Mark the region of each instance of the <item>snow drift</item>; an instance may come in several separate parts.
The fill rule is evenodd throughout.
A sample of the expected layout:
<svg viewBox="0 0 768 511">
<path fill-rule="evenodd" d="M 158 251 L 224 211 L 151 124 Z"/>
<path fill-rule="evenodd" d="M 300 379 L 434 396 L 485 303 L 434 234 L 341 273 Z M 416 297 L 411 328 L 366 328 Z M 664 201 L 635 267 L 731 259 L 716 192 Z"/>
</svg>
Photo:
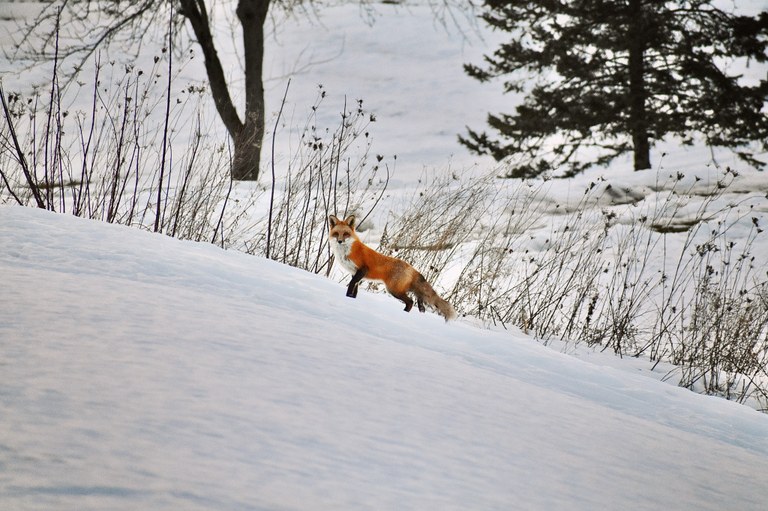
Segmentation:
<svg viewBox="0 0 768 511">
<path fill-rule="evenodd" d="M 254 257 L 120 227 L 20 207 L 0 207 L 0 498 L 4 509 L 335 509 L 541 509 L 621 509 L 762 510 L 768 481 L 768 416 L 724 400 L 699 395 L 651 379 L 578 360 L 542 347 L 520 334 L 484 331 L 462 321 L 446 324 L 435 314 L 403 313 L 397 300 L 361 291 L 357 300 L 348 299 L 340 283 Z"/>
</svg>

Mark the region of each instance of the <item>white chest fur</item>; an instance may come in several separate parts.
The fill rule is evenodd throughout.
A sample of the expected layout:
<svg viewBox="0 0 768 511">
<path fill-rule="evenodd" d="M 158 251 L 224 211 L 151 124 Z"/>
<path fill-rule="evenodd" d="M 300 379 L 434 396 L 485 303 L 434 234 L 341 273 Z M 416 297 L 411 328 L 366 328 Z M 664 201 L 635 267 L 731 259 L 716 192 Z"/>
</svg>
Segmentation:
<svg viewBox="0 0 768 511">
<path fill-rule="evenodd" d="M 356 273 L 357 269 L 356 265 L 348 258 L 351 248 L 352 240 L 343 243 L 339 243 L 335 240 L 331 240 L 330 245 L 336 261 L 338 264 L 348 272 L 352 274 Z"/>
</svg>

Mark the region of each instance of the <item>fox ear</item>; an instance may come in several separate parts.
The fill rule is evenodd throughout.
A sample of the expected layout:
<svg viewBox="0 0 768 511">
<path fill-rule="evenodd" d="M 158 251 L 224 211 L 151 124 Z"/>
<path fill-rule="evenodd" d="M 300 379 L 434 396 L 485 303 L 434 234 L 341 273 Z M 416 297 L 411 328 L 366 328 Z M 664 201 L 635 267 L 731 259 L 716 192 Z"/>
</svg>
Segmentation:
<svg viewBox="0 0 768 511">
<path fill-rule="evenodd" d="M 329 215 L 328 219 L 329 223 L 329 228 L 331 228 L 335 227 L 336 224 L 340 222 L 340 221 L 337 217 L 333 215 Z"/>
<path fill-rule="evenodd" d="M 355 229 L 355 225 L 356 219 L 354 215 L 349 215 L 344 221 L 344 223 L 348 224 L 350 228 Z"/>
</svg>

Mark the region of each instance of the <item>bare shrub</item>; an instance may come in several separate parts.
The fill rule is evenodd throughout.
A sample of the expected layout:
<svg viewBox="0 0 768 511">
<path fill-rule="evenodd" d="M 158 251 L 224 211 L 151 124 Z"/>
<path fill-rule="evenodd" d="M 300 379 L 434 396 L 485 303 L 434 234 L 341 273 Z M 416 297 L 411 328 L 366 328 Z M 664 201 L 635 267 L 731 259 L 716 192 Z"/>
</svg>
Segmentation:
<svg viewBox="0 0 768 511">
<path fill-rule="evenodd" d="M 368 129 L 374 117 L 363 109 L 362 100 L 341 113 L 341 123 L 334 129 L 318 127 L 316 113 L 325 94 L 322 89 L 302 132 L 299 145 L 281 170 L 282 186 L 271 202 L 269 218 L 258 216 L 263 209 L 265 187 L 232 181 L 229 170 L 232 158 L 230 147 L 207 134 L 216 131 L 206 124 L 201 103 L 204 90 L 191 86 L 175 93 L 171 102 L 169 91 L 177 73 L 169 66 L 164 74 L 162 56 L 158 56 L 149 72 L 96 61 L 91 88 L 73 85 L 70 91 L 59 90 L 50 97 L 37 90 L 27 97 L 15 92 L 8 97 L 0 139 L 3 145 L 14 150 L 0 153 L 0 202 L 11 202 L 159 232 L 179 238 L 205 242 L 267 256 L 266 236 L 273 235 L 270 257 L 315 272 L 329 269 L 329 253 L 325 239 L 327 214 L 354 211 L 363 219 L 378 203 L 387 186 L 389 170 L 382 157 L 369 155 L 371 140 Z M 83 93 L 90 93 L 90 110 L 68 110 L 62 105 L 71 104 Z M 184 148 L 177 155 L 172 148 Z"/>
<path fill-rule="evenodd" d="M 400 215 L 388 220 L 378 249 L 408 260 L 439 288 L 459 313 L 502 325 L 515 324 L 544 342 L 554 338 L 582 341 L 624 356 L 647 356 L 652 361 L 671 361 L 678 368 L 668 376 L 683 386 L 768 408 L 768 284 L 752 248 L 762 232 L 761 218 L 736 204 L 720 204 L 736 173 L 727 170 L 710 190 L 701 191 L 698 183 L 684 185 L 682 173 L 657 183 L 658 201 L 596 208 L 609 190 L 592 182 L 574 206 L 561 207 L 546 196 L 546 181 L 500 181 L 493 175 L 470 177 L 448 173 L 424 180 Z M 25 95 L 0 91 L 4 122 L 0 128 L 0 200 L 131 226 L 262 255 L 315 273 L 329 272 L 333 263 L 327 245 L 327 215 L 356 213 L 363 224 L 388 188 L 390 170 L 383 157 L 371 154 L 370 125 L 374 118 L 359 101 L 344 107 L 337 127 L 319 127 L 316 116 L 326 92 L 321 89 L 294 151 L 282 165 L 279 181 L 274 171 L 269 204 L 265 209 L 264 187 L 240 186 L 229 178 L 230 147 L 211 138 L 199 105 L 202 91 L 191 87 L 169 95 L 176 72 L 161 54 L 148 71 L 96 61 L 90 87 L 73 82 L 68 89 L 59 87 L 55 69 L 49 87 Z M 92 108 L 78 111 L 66 108 L 78 94 L 87 94 Z M 695 211 L 686 210 L 685 198 L 705 194 Z M 663 259 L 661 271 L 652 270 L 654 257 Z M 173 154 L 182 137 L 183 153 Z M 749 225 L 748 235 L 734 235 Z"/>
<path fill-rule="evenodd" d="M 157 56 L 154 67 L 146 71 L 131 67 L 126 68 L 96 60 L 89 90 L 82 82 L 66 91 L 58 88 L 56 73 L 52 78 L 51 93 L 45 95 L 39 89 L 26 97 L 19 93 L 9 94 L 6 121 L 0 135 L 7 146 L 16 138 L 18 145 L 12 153 L 4 153 L 6 160 L 1 171 L 5 185 L 5 200 L 13 200 L 22 205 L 35 204 L 48 210 L 154 230 L 189 239 L 211 239 L 218 223 L 219 210 L 230 185 L 226 172 L 228 163 L 226 147 L 211 148 L 212 141 L 204 135 L 208 130 L 198 113 L 195 123 L 183 127 L 184 113 L 200 109 L 201 90 L 191 88 L 176 93 L 171 104 L 169 95 L 159 90 L 172 81 L 175 73 L 169 66 L 165 84 L 161 80 L 163 59 Z M 163 148 L 173 145 L 175 137 L 185 137 L 189 142 L 189 150 L 178 157 Z M 90 94 L 90 111 L 70 109 L 63 105 L 75 103 L 84 94 Z M 160 100 L 173 107 L 167 110 Z M 156 115 L 159 105 L 164 115 Z"/>
<path fill-rule="evenodd" d="M 689 298 L 677 300 L 673 312 L 677 327 L 661 330 L 653 342 L 666 348 L 668 357 L 679 368 L 674 375 L 682 386 L 700 389 L 707 393 L 718 394 L 741 402 L 753 396 L 768 404 L 766 363 L 768 359 L 768 302 L 766 298 L 767 280 L 757 273 L 752 245 L 760 231 L 757 218 L 753 217 L 754 224 L 747 236 L 738 243 L 729 239 L 727 234 L 734 224 L 725 216 L 714 225 L 707 240 L 695 245 L 694 260 L 686 277 L 692 288 Z"/>
<path fill-rule="evenodd" d="M 490 213 L 494 200 L 493 179 L 489 176 L 464 180 L 454 175 L 446 174 L 422 181 L 423 186 L 414 190 L 410 203 L 403 213 L 385 226 L 379 248 L 383 253 L 418 262 L 419 271 L 431 282 L 435 281 L 465 246 L 483 236 L 493 218 Z"/>
<path fill-rule="evenodd" d="M 595 204 L 605 204 L 607 188 L 591 183 L 577 203 L 567 208 L 553 205 L 544 192 L 547 184 L 518 182 L 505 191 L 492 179 L 443 181 L 419 191 L 404 214 L 388 225 L 381 245 L 431 273 L 445 288 L 454 283 L 447 297 L 460 313 L 503 325 L 514 324 L 546 343 L 553 338 L 584 342 L 626 356 L 648 356 L 652 363 L 664 360 L 678 365 L 675 376 L 681 385 L 743 402 L 749 400 L 767 408 L 768 317 L 765 276 L 756 272 L 752 243 L 762 233 L 757 216 L 752 216 L 752 231 L 737 244 L 732 230 L 749 222 L 749 211 L 734 204 L 719 205 L 736 174 L 729 169 L 705 192 L 698 181 L 683 185 L 684 176 L 678 172 L 656 183 L 657 200 L 635 205 L 618 205 L 596 208 Z M 693 212 L 687 207 L 689 197 L 704 194 Z"/>
<path fill-rule="evenodd" d="M 245 243 L 245 252 L 258 254 L 314 273 L 329 272 L 332 263 L 327 241 L 327 219 L 329 214 L 345 215 L 354 212 L 362 224 L 382 198 L 389 181 L 390 171 L 382 156 L 370 156 L 371 138 L 368 130 L 376 117 L 364 109 L 362 100 L 357 100 L 352 108 L 344 106 L 338 126 L 332 129 L 318 127 L 317 113 L 326 94 L 321 86 L 311 113 L 300 134 L 298 147 L 286 164 L 281 190 L 276 199 L 271 201 L 268 216 L 259 222 L 266 227 Z"/>
</svg>

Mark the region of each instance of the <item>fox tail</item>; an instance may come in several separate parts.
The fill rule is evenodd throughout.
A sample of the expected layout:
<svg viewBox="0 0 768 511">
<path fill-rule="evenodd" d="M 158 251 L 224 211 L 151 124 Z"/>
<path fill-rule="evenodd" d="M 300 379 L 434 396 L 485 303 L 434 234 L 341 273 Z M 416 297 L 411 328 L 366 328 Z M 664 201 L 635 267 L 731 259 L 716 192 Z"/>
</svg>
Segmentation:
<svg viewBox="0 0 768 511">
<path fill-rule="evenodd" d="M 444 317 L 446 322 L 456 318 L 457 314 L 452 305 L 440 297 L 425 278 L 419 274 L 411 290 L 415 294 L 420 306 L 419 308 L 422 309 L 422 303 L 426 304 L 434 308 Z"/>
</svg>

